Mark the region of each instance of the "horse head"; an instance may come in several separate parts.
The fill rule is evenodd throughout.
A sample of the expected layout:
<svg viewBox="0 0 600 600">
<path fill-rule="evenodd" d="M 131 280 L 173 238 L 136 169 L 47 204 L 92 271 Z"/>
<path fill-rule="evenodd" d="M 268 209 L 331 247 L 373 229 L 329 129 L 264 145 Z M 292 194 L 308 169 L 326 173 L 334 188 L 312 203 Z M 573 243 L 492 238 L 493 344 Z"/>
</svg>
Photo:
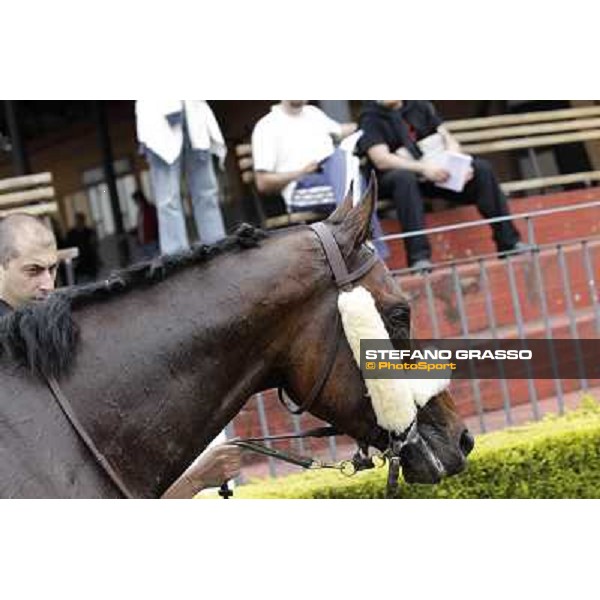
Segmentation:
<svg viewBox="0 0 600 600">
<path fill-rule="evenodd" d="M 393 431 L 378 417 L 347 336 L 340 324 L 338 301 L 340 290 L 332 278 L 333 265 L 324 245 L 313 231 L 301 234 L 312 237 L 314 255 L 313 261 L 320 274 L 311 301 L 306 303 L 295 334 L 280 361 L 281 385 L 296 404 L 332 424 L 339 430 L 355 439 L 362 447 L 371 446 L 383 451 L 396 448 L 406 481 L 418 483 L 436 483 L 444 476 L 453 475 L 464 469 L 466 458 L 474 446 L 472 437 L 458 413 L 447 386 L 431 385 L 431 381 L 413 383 L 407 390 L 408 397 L 393 399 L 399 403 L 414 403 L 414 416 L 404 431 Z M 382 261 L 373 259 L 373 251 L 366 244 L 376 203 L 376 185 L 373 177 L 368 189 L 361 201 L 353 207 L 351 194 L 322 225 L 329 231 L 349 272 L 357 274 L 357 278 L 345 288 L 360 285 L 369 292 L 394 347 L 405 348 L 410 345 L 410 308 L 398 285 Z"/>
</svg>

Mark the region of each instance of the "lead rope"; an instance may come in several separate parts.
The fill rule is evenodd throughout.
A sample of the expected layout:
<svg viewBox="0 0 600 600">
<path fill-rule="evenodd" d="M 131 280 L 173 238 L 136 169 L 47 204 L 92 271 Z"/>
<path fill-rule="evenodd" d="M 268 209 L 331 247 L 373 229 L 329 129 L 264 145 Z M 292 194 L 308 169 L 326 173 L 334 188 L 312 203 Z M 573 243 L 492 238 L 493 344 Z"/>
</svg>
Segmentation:
<svg viewBox="0 0 600 600">
<path fill-rule="evenodd" d="M 351 476 L 363 470 L 381 467 L 385 462 L 382 456 L 376 455 L 370 456 L 360 447 L 351 459 L 335 462 L 324 462 L 313 458 L 280 451 L 259 443 L 265 441 L 275 441 L 305 438 L 321 438 L 330 436 L 341 435 L 333 426 L 327 426 L 310 430 L 300 434 L 286 434 L 256 438 L 232 439 L 226 443 L 238 446 L 238 447 L 307 469 L 335 469 L 347 476 Z M 228 485 L 227 481 L 221 485 L 218 493 L 224 499 L 228 499 L 233 496 L 233 492 Z"/>
</svg>

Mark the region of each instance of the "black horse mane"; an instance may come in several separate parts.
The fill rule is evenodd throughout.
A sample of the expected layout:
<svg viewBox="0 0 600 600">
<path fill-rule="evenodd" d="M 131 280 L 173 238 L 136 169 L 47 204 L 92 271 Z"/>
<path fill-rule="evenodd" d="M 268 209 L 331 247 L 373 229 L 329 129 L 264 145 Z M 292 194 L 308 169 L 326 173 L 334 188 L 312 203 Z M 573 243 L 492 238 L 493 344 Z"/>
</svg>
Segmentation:
<svg viewBox="0 0 600 600">
<path fill-rule="evenodd" d="M 140 263 L 113 273 L 107 280 L 83 286 L 76 286 L 53 294 L 44 302 L 32 302 L 0 318 L 0 359 L 6 355 L 19 365 L 29 369 L 34 375 L 57 378 L 66 374 L 73 364 L 80 332 L 71 312 L 80 306 L 101 301 L 133 289 L 143 287 L 164 280 L 172 274 L 190 266 L 204 263 L 215 257 L 234 250 L 256 247 L 268 234 L 247 224 L 241 224 L 234 234 L 213 245 L 196 244 L 188 251 L 161 257 L 153 261 Z"/>
<path fill-rule="evenodd" d="M 249 248 L 257 247 L 262 239 L 266 238 L 270 234 L 245 223 L 240 225 L 234 233 L 213 245 L 195 244 L 188 250 L 173 254 L 162 256 L 152 261 L 141 262 L 119 271 L 115 271 L 107 280 L 70 288 L 64 292 L 75 307 L 111 297 L 133 289 L 144 287 L 163 280 L 187 267 L 205 263 L 213 258 L 237 249 L 242 250 Z"/>
</svg>

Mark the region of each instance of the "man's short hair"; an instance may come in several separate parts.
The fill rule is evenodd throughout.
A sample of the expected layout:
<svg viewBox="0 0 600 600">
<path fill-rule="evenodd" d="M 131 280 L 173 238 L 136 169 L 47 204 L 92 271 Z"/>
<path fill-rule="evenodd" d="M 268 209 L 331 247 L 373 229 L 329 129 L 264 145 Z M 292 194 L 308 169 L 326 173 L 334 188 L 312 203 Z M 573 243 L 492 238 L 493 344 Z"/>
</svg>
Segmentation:
<svg viewBox="0 0 600 600">
<path fill-rule="evenodd" d="M 5 266 L 12 260 L 18 257 L 19 253 L 17 243 L 19 232 L 26 230 L 30 231 L 36 228 L 41 228 L 47 231 L 54 238 L 52 231 L 46 226 L 42 220 L 34 216 L 24 213 L 16 213 L 0 219 L 0 265 Z"/>
</svg>

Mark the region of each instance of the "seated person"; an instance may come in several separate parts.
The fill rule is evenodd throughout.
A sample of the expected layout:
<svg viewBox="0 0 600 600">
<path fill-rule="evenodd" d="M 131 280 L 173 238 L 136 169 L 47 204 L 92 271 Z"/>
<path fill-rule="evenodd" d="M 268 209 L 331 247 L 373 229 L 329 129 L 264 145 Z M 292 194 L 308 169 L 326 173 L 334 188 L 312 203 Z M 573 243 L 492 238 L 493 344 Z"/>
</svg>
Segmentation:
<svg viewBox="0 0 600 600">
<path fill-rule="evenodd" d="M 82 283 L 96 280 L 100 265 L 100 261 L 98 253 L 98 245 L 96 231 L 86 225 L 86 215 L 80 211 L 75 214 L 75 226 L 67 232 L 66 241 L 67 246 L 78 248 L 79 254 L 75 264 L 75 272 L 77 283 Z"/>
<path fill-rule="evenodd" d="M 308 210 L 322 210 L 329 213 L 343 198 L 346 180 L 345 160 L 342 152 L 335 148 L 334 139 L 340 140 L 357 130 L 355 123 L 341 124 L 330 118 L 320 109 L 302 100 L 284 100 L 272 107 L 271 112 L 258 121 L 252 135 L 252 148 L 257 190 L 260 194 L 269 195 L 282 194 L 289 212 Z M 300 191 L 312 188 L 318 190 L 311 198 Z"/>
<path fill-rule="evenodd" d="M 367 156 L 370 164 L 377 174 L 380 195 L 393 199 L 404 232 L 425 229 L 423 197 L 441 197 L 462 203 L 475 203 L 484 219 L 508 215 L 509 211 L 506 198 L 501 190 L 489 163 L 483 159 L 474 158 L 466 173 L 463 190 L 458 192 L 438 187 L 449 179 L 450 173 L 426 157 L 417 143 L 435 133 L 439 134 L 446 151 L 460 152 L 459 144 L 443 125 L 432 104 L 426 101 L 389 100 L 367 102 L 361 114 L 359 124 L 364 133 L 359 142 L 359 150 Z M 493 236 L 498 252 L 504 252 L 512 250 L 522 251 L 527 248 L 520 240 L 519 233 L 510 221 L 492 224 Z M 425 269 L 431 266 L 431 247 L 425 235 L 405 238 L 409 267 Z"/>
<path fill-rule="evenodd" d="M 289 212 L 311 211 L 329 214 L 344 200 L 351 170 L 350 165 L 351 156 L 341 149 L 335 147 L 334 142 L 345 138 L 356 131 L 356 123 L 340 124 L 326 115 L 323 111 L 303 100 L 283 100 L 272 108 L 270 113 L 259 120 L 252 133 L 252 148 L 256 187 L 260 195 L 282 194 Z M 377 249 L 383 259 L 389 254 L 384 243 L 375 242 Z M 374 216 L 373 223 L 374 238 L 382 235 L 378 220 Z"/>
</svg>

